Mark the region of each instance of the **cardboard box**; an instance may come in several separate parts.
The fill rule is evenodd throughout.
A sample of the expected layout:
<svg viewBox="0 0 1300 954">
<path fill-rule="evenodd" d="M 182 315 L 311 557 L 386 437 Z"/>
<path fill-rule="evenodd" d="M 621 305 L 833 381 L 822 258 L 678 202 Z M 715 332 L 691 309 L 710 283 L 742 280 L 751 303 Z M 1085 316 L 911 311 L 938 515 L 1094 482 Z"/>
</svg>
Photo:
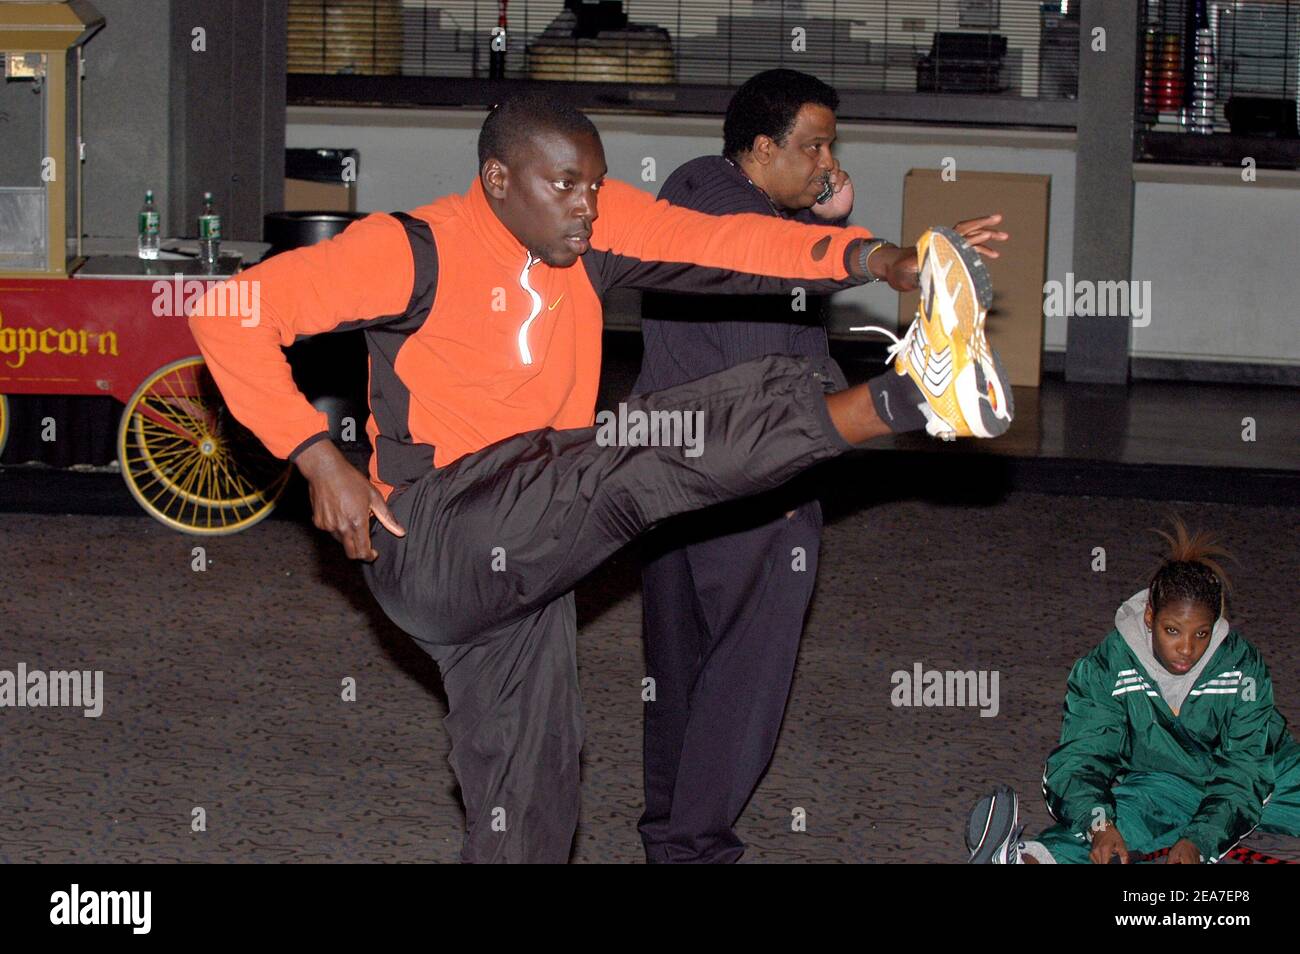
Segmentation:
<svg viewBox="0 0 1300 954">
<path fill-rule="evenodd" d="M 349 183 L 333 182 L 328 183 L 299 179 L 285 178 L 285 202 L 284 211 L 337 211 L 356 212 L 356 191 Z"/>
<path fill-rule="evenodd" d="M 953 181 L 944 180 L 939 169 L 911 169 L 905 178 L 903 204 L 903 229 L 899 244 L 914 244 L 922 232 L 932 225 L 952 225 L 960 221 L 998 212 L 1004 214 L 1001 228 L 1011 234 L 1009 240 L 996 246 L 1002 257 L 985 260 L 994 285 L 994 299 L 986 327 L 989 343 L 998 353 L 1013 385 L 1036 387 L 1040 385 L 1043 335 L 1043 289 L 1046 273 L 1050 176 L 958 170 Z M 916 314 L 918 293 L 899 295 L 899 327 L 904 330 Z"/>
</svg>

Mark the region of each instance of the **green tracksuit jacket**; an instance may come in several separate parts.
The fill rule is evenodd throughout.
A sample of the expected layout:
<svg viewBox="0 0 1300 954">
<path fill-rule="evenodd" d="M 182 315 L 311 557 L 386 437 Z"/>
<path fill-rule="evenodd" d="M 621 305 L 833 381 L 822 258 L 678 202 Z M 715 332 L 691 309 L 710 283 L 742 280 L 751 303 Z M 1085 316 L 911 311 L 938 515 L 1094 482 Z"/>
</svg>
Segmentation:
<svg viewBox="0 0 1300 954">
<path fill-rule="evenodd" d="M 1157 688 L 1158 681 L 1147 666 L 1157 665 L 1148 652 L 1146 665 L 1117 627 L 1098 647 L 1075 664 L 1069 677 L 1060 744 L 1047 758 L 1043 781 L 1047 807 L 1055 818 L 1074 833 L 1086 833 L 1102 810 L 1111 822 L 1117 818 L 1111 784 L 1132 772 L 1169 773 L 1200 787 L 1204 797 L 1180 836 L 1192 840 L 1207 861 L 1218 858 L 1259 823 L 1263 804 L 1275 787 L 1275 761 L 1294 764 L 1296 744 L 1287 730 L 1285 718 L 1275 709 L 1269 672 L 1258 651 L 1234 630 L 1208 649 L 1206 665 L 1194 668 L 1192 685 L 1176 714 Z"/>
</svg>

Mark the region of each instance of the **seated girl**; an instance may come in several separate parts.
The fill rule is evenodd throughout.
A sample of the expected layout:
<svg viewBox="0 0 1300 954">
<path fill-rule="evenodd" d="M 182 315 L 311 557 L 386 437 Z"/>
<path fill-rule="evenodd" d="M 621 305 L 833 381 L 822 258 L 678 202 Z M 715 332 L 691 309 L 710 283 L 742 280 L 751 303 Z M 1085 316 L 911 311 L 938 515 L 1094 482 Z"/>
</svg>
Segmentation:
<svg viewBox="0 0 1300 954">
<path fill-rule="evenodd" d="M 1131 857 L 1169 848 L 1168 863 L 1216 862 L 1254 829 L 1300 837 L 1300 750 L 1275 707 L 1268 669 L 1257 651 L 1225 619 L 1225 576 L 1213 557 L 1222 553 L 1200 534 L 1190 538 L 1182 523 L 1175 522 L 1174 535 L 1162 534 L 1171 551 L 1148 585 L 1119 608 L 1114 628 L 1096 649 L 1075 663 L 1068 680 L 1060 742 L 1047 759 L 1042 784 L 1048 810 L 1057 823 L 1031 841 L 1021 841 L 1016 793 L 1004 785 L 979 801 L 970 815 L 966 838 L 971 863 L 1128 863 Z"/>
</svg>

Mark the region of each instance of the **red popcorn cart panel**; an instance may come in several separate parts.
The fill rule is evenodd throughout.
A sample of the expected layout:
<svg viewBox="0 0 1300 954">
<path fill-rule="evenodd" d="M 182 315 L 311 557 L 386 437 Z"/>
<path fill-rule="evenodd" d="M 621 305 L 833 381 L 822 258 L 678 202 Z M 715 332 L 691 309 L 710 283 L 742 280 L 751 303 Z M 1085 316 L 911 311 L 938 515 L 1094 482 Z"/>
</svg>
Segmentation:
<svg viewBox="0 0 1300 954">
<path fill-rule="evenodd" d="M 194 534 L 226 534 L 244 529 L 268 515 L 288 481 L 290 466 L 269 454 L 256 438 L 231 416 L 203 362 L 186 322 L 187 308 L 212 285 L 220 283 L 228 293 L 221 299 L 244 321 L 257 321 L 256 303 L 236 279 L 225 286 L 228 276 L 195 274 L 196 263 L 93 257 L 71 277 L 0 278 L 0 451 L 11 425 L 5 394 L 113 396 L 125 405 L 118 429 L 117 458 L 129 490 L 146 512 L 171 528 Z"/>
</svg>

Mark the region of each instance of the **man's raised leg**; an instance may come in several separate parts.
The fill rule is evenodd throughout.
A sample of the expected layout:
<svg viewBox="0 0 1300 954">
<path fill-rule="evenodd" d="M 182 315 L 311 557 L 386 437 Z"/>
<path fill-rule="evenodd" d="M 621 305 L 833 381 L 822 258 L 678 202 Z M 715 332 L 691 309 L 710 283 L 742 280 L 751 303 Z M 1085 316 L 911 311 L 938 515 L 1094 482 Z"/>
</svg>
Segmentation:
<svg viewBox="0 0 1300 954">
<path fill-rule="evenodd" d="M 388 616 L 412 635 L 435 644 L 462 643 L 527 616 L 564 594 L 621 547 L 661 519 L 775 488 L 810 466 L 843 453 L 859 442 L 889 431 L 876 414 L 871 391 L 866 384 L 825 396 L 844 380 L 832 362 L 816 363 L 804 358 L 768 356 L 689 383 L 627 401 L 627 415 L 681 412 L 699 427 L 692 446 L 654 446 L 604 441 L 599 428 L 535 431 L 506 439 L 427 475 L 389 502 L 408 533 L 397 539 L 374 524 L 373 539 L 380 559 L 366 566 L 366 579 Z"/>
</svg>

